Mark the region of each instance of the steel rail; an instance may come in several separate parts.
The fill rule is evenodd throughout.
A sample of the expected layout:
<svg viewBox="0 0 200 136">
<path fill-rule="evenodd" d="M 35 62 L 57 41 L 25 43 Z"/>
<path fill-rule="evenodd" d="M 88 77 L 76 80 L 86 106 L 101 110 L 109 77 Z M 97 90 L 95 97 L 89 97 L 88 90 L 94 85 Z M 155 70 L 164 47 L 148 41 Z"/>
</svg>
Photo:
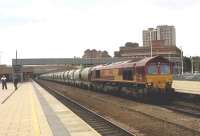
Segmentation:
<svg viewBox="0 0 200 136">
<path fill-rule="evenodd" d="M 178 104 L 174 103 L 172 103 L 168 105 L 164 105 L 160 106 L 177 112 L 185 114 L 196 117 L 200 117 L 200 108 L 190 106 L 186 105 L 183 104 L 183 105 Z"/>
<path fill-rule="evenodd" d="M 93 111 L 89 109 L 77 102 L 68 97 L 65 96 L 61 93 L 57 91 L 59 90 L 53 89 L 45 85 L 40 83 L 41 82 L 36 82 L 38 83 L 44 88 L 51 94 L 57 98 L 59 100 L 66 106 L 70 109 L 76 114 L 80 117 L 86 122 L 99 133 L 103 136 L 136 136 L 136 135 L 132 133 L 127 130 L 124 129 L 98 114 Z"/>
<path fill-rule="evenodd" d="M 149 118 L 157 120 L 165 124 L 166 125 L 173 125 L 176 127 L 174 128 L 179 128 L 183 130 L 183 131 L 187 131 L 191 133 L 192 135 L 197 136 L 195 135 L 200 135 L 200 132 L 194 129 L 183 126 L 184 125 L 177 124 L 173 122 L 168 121 L 154 116 L 148 114 L 137 110 L 127 108 L 129 109 L 126 110 L 128 110 L 139 113 L 143 115 L 150 117 Z M 158 105 L 162 107 L 165 105 L 160 105 L 160 104 Z M 61 83 L 57 82 L 55 83 L 59 84 Z M 157 105 L 155 103 L 152 105 Z M 50 82 L 52 82 L 51 80 Z"/>
</svg>

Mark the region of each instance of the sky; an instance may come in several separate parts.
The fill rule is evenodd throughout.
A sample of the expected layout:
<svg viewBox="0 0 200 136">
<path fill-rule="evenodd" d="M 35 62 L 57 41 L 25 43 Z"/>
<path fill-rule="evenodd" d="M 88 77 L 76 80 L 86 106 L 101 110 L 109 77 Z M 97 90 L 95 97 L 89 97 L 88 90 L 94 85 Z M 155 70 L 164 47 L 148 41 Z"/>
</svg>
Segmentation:
<svg viewBox="0 0 200 136">
<path fill-rule="evenodd" d="M 88 49 L 107 50 L 112 57 L 115 51 L 118 51 L 120 46 L 124 46 L 125 42 L 138 42 L 141 47 L 142 45 L 142 30 L 159 25 L 173 25 L 176 29 L 176 46 L 182 48 L 185 56 L 200 56 L 200 39 L 199 35 L 200 29 L 200 20 L 199 16 L 200 10 L 200 0 L 118 0 L 0 0 L 0 63 L 10 65 L 12 58 L 15 58 L 15 52 L 18 51 L 18 58 L 61 58 L 82 57 L 85 50 Z"/>
</svg>

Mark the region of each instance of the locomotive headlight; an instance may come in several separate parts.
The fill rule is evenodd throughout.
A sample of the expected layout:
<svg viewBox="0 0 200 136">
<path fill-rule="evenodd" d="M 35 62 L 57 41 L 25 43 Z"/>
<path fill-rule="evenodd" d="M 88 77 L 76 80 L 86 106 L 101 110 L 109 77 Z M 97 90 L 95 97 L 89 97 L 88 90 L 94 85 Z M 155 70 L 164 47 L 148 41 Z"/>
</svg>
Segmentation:
<svg viewBox="0 0 200 136">
<path fill-rule="evenodd" d="M 147 85 L 149 86 L 153 86 L 153 83 L 152 82 L 148 82 Z"/>
</svg>

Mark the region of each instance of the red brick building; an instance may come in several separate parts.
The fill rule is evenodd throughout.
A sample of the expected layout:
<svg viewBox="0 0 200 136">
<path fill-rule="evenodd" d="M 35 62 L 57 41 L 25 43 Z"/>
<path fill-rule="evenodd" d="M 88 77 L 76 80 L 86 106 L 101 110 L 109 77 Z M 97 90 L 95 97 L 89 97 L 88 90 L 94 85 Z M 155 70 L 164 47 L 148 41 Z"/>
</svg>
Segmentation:
<svg viewBox="0 0 200 136">
<path fill-rule="evenodd" d="M 168 59 L 172 62 L 174 62 L 176 71 L 174 72 L 176 73 L 180 73 L 181 69 L 181 50 L 175 46 L 162 46 L 164 45 L 164 41 L 162 40 L 154 40 L 156 41 L 152 41 L 152 56 L 154 56 L 159 55 L 164 57 Z M 131 43 L 129 42 L 125 44 L 125 46 L 120 47 L 119 50 L 114 52 L 114 57 L 118 57 L 135 58 L 142 58 L 151 56 L 151 46 L 142 46 L 142 47 L 137 43 Z"/>
<path fill-rule="evenodd" d="M 115 51 L 114 54 L 115 57 L 134 57 L 138 58 L 147 57 L 151 55 L 151 46 L 145 46 L 147 47 L 142 46 L 142 47 L 137 44 L 138 43 L 133 43 L 133 46 L 131 46 L 127 44 L 124 46 L 120 47 L 119 51 Z M 154 56 L 159 55 L 161 56 L 170 58 L 175 57 L 181 57 L 181 50 L 175 46 L 163 46 L 161 45 L 165 42 L 161 40 L 155 40 L 157 41 L 152 41 L 152 55 Z"/>
</svg>

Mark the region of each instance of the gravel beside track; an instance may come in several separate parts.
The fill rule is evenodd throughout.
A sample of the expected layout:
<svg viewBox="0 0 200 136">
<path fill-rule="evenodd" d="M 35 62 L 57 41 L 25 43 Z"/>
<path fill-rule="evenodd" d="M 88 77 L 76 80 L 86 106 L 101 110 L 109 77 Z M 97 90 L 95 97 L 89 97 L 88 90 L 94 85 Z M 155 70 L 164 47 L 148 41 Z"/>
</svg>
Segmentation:
<svg viewBox="0 0 200 136">
<path fill-rule="evenodd" d="M 47 91 L 51 93 L 53 95 L 69 108 L 76 114 L 79 116 L 86 122 L 103 136 L 137 136 L 123 129 L 122 128 L 117 126 L 106 119 L 104 118 L 92 111 L 68 97 L 64 95 L 56 89 L 55 88 L 53 89 L 43 84 L 43 87 L 47 89 Z"/>
<path fill-rule="evenodd" d="M 175 111 L 189 115 L 194 116 L 192 117 L 197 116 L 195 117 L 200 118 L 200 107 L 188 106 L 187 102 L 186 104 L 182 104 L 174 103 L 175 104 L 163 105 L 162 107 L 173 110 L 174 111 Z"/>
<path fill-rule="evenodd" d="M 160 135 L 166 136 L 170 135 L 187 136 L 185 135 L 192 136 L 200 136 L 200 119 L 193 117 L 174 112 L 170 110 L 156 106 L 141 103 L 105 94 L 90 91 L 78 88 L 67 86 L 60 84 L 44 81 L 40 82 L 47 84 L 53 88 L 58 88 L 64 94 L 93 110 L 100 113 L 102 115 L 107 118 L 110 118 L 112 121 L 117 122 L 121 125 L 126 126 L 130 130 L 134 131 L 134 132 L 138 131 L 138 135 L 142 135 L 142 134 L 150 136 L 162 136 Z"/>
</svg>

